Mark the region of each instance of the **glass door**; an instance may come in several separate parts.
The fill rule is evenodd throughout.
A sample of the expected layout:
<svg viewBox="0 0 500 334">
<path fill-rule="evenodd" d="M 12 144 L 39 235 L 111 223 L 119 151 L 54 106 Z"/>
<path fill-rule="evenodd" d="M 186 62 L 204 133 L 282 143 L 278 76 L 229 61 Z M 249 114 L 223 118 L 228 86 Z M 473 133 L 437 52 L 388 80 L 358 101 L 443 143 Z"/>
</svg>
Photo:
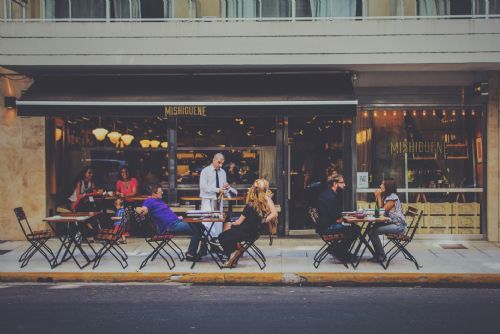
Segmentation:
<svg viewBox="0 0 500 334">
<path fill-rule="evenodd" d="M 287 190 L 285 197 L 285 204 L 287 215 L 287 226 L 289 230 L 297 230 L 314 229 L 313 223 L 308 216 L 308 207 L 316 207 L 319 194 L 327 188 L 326 184 L 328 176 L 336 172 L 344 175 L 348 187 L 351 182 L 352 158 L 351 131 L 352 119 L 339 116 L 310 114 L 306 116 L 289 116 L 286 123 L 284 160 L 285 168 L 285 186 Z M 346 192 L 344 199 L 344 208 L 350 208 L 350 197 L 351 191 Z"/>
</svg>

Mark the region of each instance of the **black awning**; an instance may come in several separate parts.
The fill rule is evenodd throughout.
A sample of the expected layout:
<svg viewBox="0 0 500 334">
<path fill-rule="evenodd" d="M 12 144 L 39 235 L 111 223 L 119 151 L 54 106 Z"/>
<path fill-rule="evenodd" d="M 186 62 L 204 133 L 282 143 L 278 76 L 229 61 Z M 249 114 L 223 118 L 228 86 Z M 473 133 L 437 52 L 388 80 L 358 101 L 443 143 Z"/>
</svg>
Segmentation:
<svg viewBox="0 0 500 334">
<path fill-rule="evenodd" d="M 22 116 L 66 116 L 87 114 L 116 116 L 132 114 L 136 116 L 161 114 L 165 106 L 181 106 L 200 105 L 215 109 L 233 108 L 291 107 L 296 108 L 302 106 L 337 106 L 341 109 L 355 110 L 357 104 L 349 74 L 343 73 L 305 73 L 301 74 L 242 74 L 212 75 L 208 74 L 192 75 L 118 75 L 68 76 L 44 76 L 36 77 L 33 84 L 21 97 L 17 102 L 18 114 Z"/>
</svg>

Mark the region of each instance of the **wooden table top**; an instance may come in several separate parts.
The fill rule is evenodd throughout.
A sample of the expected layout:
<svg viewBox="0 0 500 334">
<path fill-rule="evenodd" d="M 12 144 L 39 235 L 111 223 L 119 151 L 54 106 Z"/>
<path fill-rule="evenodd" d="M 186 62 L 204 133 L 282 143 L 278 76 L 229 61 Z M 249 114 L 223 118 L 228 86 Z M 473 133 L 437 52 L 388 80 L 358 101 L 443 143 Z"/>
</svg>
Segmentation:
<svg viewBox="0 0 500 334">
<path fill-rule="evenodd" d="M 390 218 L 389 217 L 381 216 L 376 218 L 372 216 L 367 216 L 363 218 L 358 218 L 351 216 L 344 216 L 343 218 L 346 222 L 351 223 L 356 223 L 375 222 L 385 222 L 390 221 Z"/>
</svg>

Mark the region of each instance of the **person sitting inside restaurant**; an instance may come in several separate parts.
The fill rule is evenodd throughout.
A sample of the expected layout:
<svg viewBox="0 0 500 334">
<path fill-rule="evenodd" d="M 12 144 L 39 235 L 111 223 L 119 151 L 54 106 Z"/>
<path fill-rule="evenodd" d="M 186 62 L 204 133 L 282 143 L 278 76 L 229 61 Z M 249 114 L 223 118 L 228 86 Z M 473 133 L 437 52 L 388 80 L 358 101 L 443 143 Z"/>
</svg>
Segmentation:
<svg viewBox="0 0 500 334">
<path fill-rule="evenodd" d="M 196 261 L 199 259 L 197 252 L 202 234 L 202 229 L 203 227 L 198 224 L 193 224 L 192 226 L 182 221 L 182 217 L 177 217 L 173 211 L 169 207 L 162 199 L 163 191 L 161 186 L 157 185 L 152 188 L 151 197 L 144 201 L 141 207 L 136 207 L 136 212 L 142 215 L 146 215 L 149 214 L 152 221 L 156 227 L 157 234 L 161 235 L 166 234 L 184 234 L 191 235 L 191 238 L 186 255 L 186 260 L 191 261 Z"/>
<path fill-rule="evenodd" d="M 120 168 L 119 178 L 116 184 L 116 194 L 119 196 L 125 197 L 136 196 L 138 189 L 138 183 L 136 178 L 130 176 L 130 172 L 128 167 L 124 167 Z"/>
<path fill-rule="evenodd" d="M 93 204 L 92 206 L 93 199 L 89 198 L 89 201 L 83 201 L 84 197 L 90 197 L 88 195 L 96 192 L 96 186 L 93 177 L 93 169 L 89 166 L 85 166 L 81 171 L 77 177 L 75 184 L 74 189 L 71 195 L 68 199 L 70 208 L 73 211 L 92 211 Z"/>
<path fill-rule="evenodd" d="M 328 250 L 332 255 L 342 261 L 355 261 L 355 256 L 349 252 L 351 245 L 360 235 L 360 228 L 356 225 L 344 225 L 342 215 L 342 192 L 346 186 L 342 174 L 332 174 L 327 181 L 328 188 L 319 195 L 318 200 L 318 220 L 317 232 L 320 234 L 331 234 L 342 233 L 343 237 L 340 241 L 334 248 Z"/>
<path fill-rule="evenodd" d="M 385 216 L 391 219 L 387 222 L 375 223 L 368 235 L 372 244 L 374 246 L 375 256 L 369 261 L 378 262 L 382 262 L 386 260 L 386 257 L 383 246 L 378 235 L 385 234 L 405 234 L 407 225 L 401 203 L 397 194 L 397 185 L 395 180 L 391 178 L 383 179 L 379 189 L 375 193 L 376 200 L 379 207 L 383 208 Z"/>
<path fill-rule="evenodd" d="M 260 223 L 269 222 L 277 218 L 278 214 L 273 202 L 271 198 L 272 194 L 269 190 L 269 184 L 267 180 L 263 179 L 257 179 L 249 189 L 246 200 L 246 205 L 242 213 L 238 219 L 230 225 L 229 229 L 221 233 L 218 238 L 224 254 L 230 259 L 222 265 L 225 267 L 233 267 L 235 261 L 239 256 L 237 245 L 240 241 L 251 240 L 257 237 Z"/>
</svg>

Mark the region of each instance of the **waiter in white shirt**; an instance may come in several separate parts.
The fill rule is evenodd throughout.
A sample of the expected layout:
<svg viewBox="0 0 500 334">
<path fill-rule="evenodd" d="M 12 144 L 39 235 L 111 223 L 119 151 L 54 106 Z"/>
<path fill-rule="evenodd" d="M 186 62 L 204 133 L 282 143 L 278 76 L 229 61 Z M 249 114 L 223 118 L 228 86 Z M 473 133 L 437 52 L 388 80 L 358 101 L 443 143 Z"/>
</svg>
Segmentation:
<svg viewBox="0 0 500 334">
<path fill-rule="evenodd" d="M 227 182 L 226 172 L 222 168 L 225 159 L 222 153 L 216 153 L 213 158 L 212 164 L 211 164 L 203 169 L 200 175 L 200 188 L 201 210 L 206 211 L 223 211 L 223 206 L 222 195 L 231 189 L 231 188 Z M 211 235 L 216 238 L 221 233 L 223 228 L 222 224 L 217 223 L 212 226 Z M 204 222 L 204 224 L 208 229 L 212 223 L 208 222 Z"/>
</svg>

